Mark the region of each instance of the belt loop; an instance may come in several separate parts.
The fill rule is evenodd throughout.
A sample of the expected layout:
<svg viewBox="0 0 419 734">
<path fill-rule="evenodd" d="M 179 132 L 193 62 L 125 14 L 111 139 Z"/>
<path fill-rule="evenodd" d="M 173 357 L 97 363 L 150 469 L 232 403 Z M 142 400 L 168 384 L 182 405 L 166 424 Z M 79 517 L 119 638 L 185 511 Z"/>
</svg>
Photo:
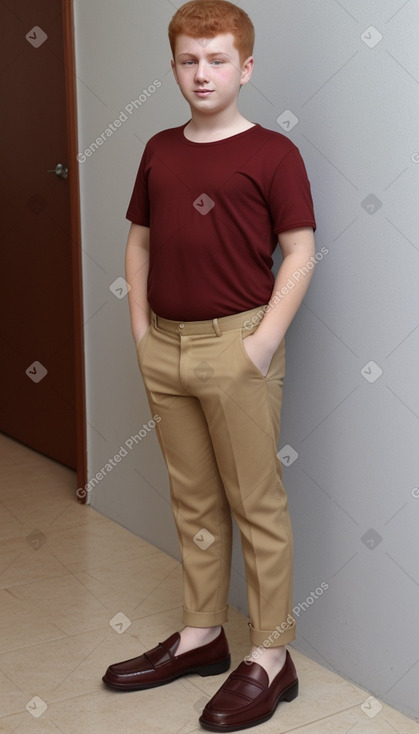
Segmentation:
<svg viewBox="0 0 419 734">
<path fill-rule="evenodd" d="M 152 323 L 155 328 L 158 328 L 158 318 L 157 314 L 155 314 L 152 310 L 151 314 L 152 318 Z"/>
<path fill-rule="evenodd" d="M 217 318 L 214 318 L 212 321 L 213 326 L 215 333 L 217 336 L 221 336 L 222 334 Z"/>
</svg>

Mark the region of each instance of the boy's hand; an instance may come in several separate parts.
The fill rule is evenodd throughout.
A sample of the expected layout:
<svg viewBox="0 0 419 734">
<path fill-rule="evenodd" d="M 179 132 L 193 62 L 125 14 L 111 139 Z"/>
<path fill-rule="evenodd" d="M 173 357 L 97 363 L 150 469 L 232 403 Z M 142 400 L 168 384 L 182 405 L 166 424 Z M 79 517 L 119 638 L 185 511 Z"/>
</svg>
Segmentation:
<svg viewBox="0 0 419 734">
<path fill-rule="evenodd" d="M 243 346 L 249 357 L 265 378 L 269 370 L 273 355 L 275 350 L 269 347 L 265 344 L 261 344 L 257 338 L 257 334 L 253 334 L 243 338 Z"/>
<path fill-rule="evenodd" d="M 144 324 L 136 328 L 133 332 L 134 339 L 136 347 L 138 348 L 140 342 L 145 335 L 149 327 L 149 324 Z"/>
</svg>

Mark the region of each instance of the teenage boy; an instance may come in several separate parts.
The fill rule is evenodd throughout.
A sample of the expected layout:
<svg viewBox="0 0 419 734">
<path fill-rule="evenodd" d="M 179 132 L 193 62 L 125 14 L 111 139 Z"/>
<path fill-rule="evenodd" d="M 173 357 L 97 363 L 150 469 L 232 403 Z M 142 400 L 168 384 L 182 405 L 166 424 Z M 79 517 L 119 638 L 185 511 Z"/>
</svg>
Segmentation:
<svg viewBox="0 0 419 734">
<path fill-rule="evenodd" d="M 313 264 L 304 278 L 294 279 L 292 273 L 314 262 L 314 217 L 309 183 L 299 151 L 288 138 L 243 118 L 237 107 L 240 88 L 250 81 L 253 68 L 254 27 L 246 13 L 226 0 L 192 0 L 178 9 L 169 26 L 175 80 L 192 111 L 188 123 L 156 134 L 145 147 L 127 214 L 131 224 L 127 245 L 126 266 L 132 326 L 140 366 L 152 414 L 162 417 L 156 428 L 169 475 L 171 499 L 182 556 L 184 587 L 183 629 L 141 656 L 109 666 L 103 681 L 120 690 L 142 689 L 165 684 L 184 674 L 214 675 L 228 670 L 231 656 L 222 624 L 227 621 L 233 515 L 240 530 L 246 573 L 251 651 L 207 705 L 199 721 L 207 730 L 231 731 L 252 726 L 270 718 L 280 700 L 291 701 L 298 693 L 297 673 L 285 645 L 295 639 L 295 621 L 292 615 L 292 530 L 277 452 L 285 361 L 284 336 L 308 288 Z M 276 281 L 272 272 L 272 255 L 278 242 L 283 257 Z"/>
</svg>

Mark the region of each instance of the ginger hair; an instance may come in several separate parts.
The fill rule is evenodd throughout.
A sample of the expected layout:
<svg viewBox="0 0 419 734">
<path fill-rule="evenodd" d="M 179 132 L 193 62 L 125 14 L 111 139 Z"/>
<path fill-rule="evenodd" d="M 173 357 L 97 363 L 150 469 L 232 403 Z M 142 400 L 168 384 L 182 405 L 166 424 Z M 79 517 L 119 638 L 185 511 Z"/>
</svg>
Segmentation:
<svg viewBox="0 0 419 734">
<path fill-rule="evenodd" d="M 241 64 L 251 55 L 252 56 L 255 38 L 255 32 L 254 27 L 248 15 L 240 8 L 227 0 L 191 0 L 179 8 L 171 20 L 169 27 L 169 39 L 173 57 L 175 58 L 176 39 L 181 33 L 197 38 L 209 38 L 224 33 L 232 33 L 234 37 L 234 46 L 238 50 Z"/>
</svg>

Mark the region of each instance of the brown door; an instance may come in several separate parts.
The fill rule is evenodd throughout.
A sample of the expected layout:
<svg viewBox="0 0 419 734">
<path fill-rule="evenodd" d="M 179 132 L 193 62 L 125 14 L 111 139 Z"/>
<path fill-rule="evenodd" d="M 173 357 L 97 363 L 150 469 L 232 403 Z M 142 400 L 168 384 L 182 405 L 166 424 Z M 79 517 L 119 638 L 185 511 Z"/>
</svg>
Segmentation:
<svg viewBox="0 0 419 734">
<path fill-rule="evenodd" d="M 1 246 L 0 313 L 1 382 L 0 389 L 0 431 L 72 468 L 78 468 L 78 455 L 84 455 L 84 443 L 81 425 L 82 372 L 81 295 L 76 193 L 78 185 L 74 148 L 74 109 L 70 109 L 68 91 L 73 88 L 71 48 L 72 27 L 65 27 L 71 20 L 71 3 L 59 0 L 2 0 L 0 7 L 0 24 L 4 32 L 0 52 L 0 96 L 3 109 L 2 120 L 0 176 L 1 187 L 0 210 Z"/>
</svg>

